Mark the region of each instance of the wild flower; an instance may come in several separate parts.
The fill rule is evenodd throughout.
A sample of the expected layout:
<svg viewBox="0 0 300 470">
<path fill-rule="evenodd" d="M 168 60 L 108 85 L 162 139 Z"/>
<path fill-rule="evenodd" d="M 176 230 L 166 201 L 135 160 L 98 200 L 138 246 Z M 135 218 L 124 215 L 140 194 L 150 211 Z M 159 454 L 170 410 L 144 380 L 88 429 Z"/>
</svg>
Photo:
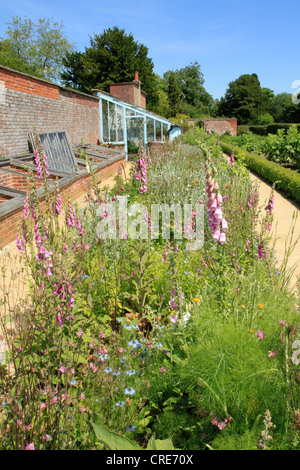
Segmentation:
<svg viewBox="0 0 300 470">
<path fill-rule="evenodd" d="M 34 442 L 28 444 L 26 444 L 25 449 L 26 450 L 35 450 Z"/>
<path fill-rule="evenodd" d="M 16 241 L 16 243 L 17 247 L 20 253 L 22 254 L 23 252 L 23 245 L 22 247 L 23 243 L 22 241 L 19 237 L 19 234 Z"/>
<path fill-rule="evenodd" d="M 234 151 L 232 148 L 232 151 L 230 163 L 231 168 L 233 168 L 235 163 L 235 160 Z"/>
<path fill-rule="evenodd" d="M 134 432 L 134 431 L 136 428 L 136 426 L 132 425 L 128 425 L 130 426 L 127 426 L 126 430 L 129 431 Z"/>
<path fill-rule="evenodd" d="M 125 402 L 126 401 L 120 401 L 116 403 L 115 406 L 122 407 L 124 406 Z"/>
<path fill-rule="evenodd" d="M 131 387 L 130 388 L 126 388 L 125 391 L 125 395 L 131 395 L 135 394 L 135 390 Z"/>
<path fill-rule="evenodd" d="M 208 224 L 211 231 L 213 240 L 222 244 L 224 244 L 226 240 L 226 231 L 228 230 L 228 226 L 227 222 L 223 217 L 221 206 L 223 202 L 223 199 L 221 194 L 217 192 L 219 187 L 212 177 L 209 167 L 208 161 L 205 162 L 206 172 L 206 180 L 207 204 Z"/>
<path fill-rule="evenodd" d="M 256 335 L 260 341 L 261 340 L 264 338 L 264 334 L 263 331 L 259 330 L 256 332 Z"/>
</svg>

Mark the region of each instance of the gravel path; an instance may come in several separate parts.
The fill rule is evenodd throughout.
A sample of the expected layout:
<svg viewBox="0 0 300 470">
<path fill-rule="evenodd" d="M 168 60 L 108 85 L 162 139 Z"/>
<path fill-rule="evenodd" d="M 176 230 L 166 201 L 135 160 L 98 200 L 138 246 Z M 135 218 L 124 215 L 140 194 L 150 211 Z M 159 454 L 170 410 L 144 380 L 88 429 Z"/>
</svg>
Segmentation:
<svg viewBox="0 0 300 470">
<path fill-rule="evenodd" d="M 294 271 L 289 284 L 290 289 L 296 292 L 300 287 L 300 285 L 297 290 L 297 277 L 300 276 L 300 212 L 299 214 L 300 204 L 286 198 L 279 192 L 275 190 L 274 193 L 274 208 L 273 213 L 274 219 L 270 233 L 275 244 L 274 248 L 276 252 L 274 256 L 278 259 L 278 269 L 281 270 L 287 247 L 291 237 L 291 228 L 294 227 L 293 232 L 292 243 L 294 247 L 288 258 L 286 269 L 289 270 L 294 269 Z M 259 204 L 262 205 L 269 200 L 271 192 L 272 186 L 265 182 L 258 176 L 255 175 L 250 172 L 250 177 L 253 182 L 259 184 Z"/>
</svg>

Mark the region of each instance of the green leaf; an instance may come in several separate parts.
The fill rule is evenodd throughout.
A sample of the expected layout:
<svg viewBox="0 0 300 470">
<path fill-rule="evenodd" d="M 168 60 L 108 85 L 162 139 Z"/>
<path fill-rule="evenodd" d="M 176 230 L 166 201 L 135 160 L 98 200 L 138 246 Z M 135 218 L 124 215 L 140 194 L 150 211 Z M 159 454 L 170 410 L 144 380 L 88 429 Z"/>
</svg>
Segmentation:
<svg viewBox="0 0 300 470">
<path fill-rule="evenodd" d="M 97 439 L 105 444 L 111 450 L 131 450 L 129 451 L 138 450 L 142 450 L 141 447 L 126 437 L 120 435 L 101 426 L 92 423 L 95 433 Z"/>
<path fill-rule="evenodd" d="M 170 438 L 163 440 L 155 439 L 154 436 L 152 436 L 148 443 L 146 450 L 175 450 L 171 439 Z"/>
<path fill-rule="evenodd" d="M 147 425 L 154 419 L 150 416 L 146 418 L 145 418 L 140 421 L 139 422 L 138 424 L 143 427 L 149 426 Z"/>
</svg>

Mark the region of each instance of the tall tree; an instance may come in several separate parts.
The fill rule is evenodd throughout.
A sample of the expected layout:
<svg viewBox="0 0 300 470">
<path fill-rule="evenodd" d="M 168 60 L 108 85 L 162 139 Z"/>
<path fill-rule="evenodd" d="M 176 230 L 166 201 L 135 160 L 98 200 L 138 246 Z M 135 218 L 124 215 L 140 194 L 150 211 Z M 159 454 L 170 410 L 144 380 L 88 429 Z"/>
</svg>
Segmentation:
<svg viewBox="0 0 300 470">
<path fill-rule="evenodd" d="M 205 89 L 203 85 L 204 83 L 204 77 L 200 66 L 196 60 L 195 62 L 185 67 L 175 71 L 167 71 L 164 75 L 164 80 L 169 84 L 170 80 L 175 81 L 180 92 L 180 98 L 182 111 L 192 117 L 200 117 L 205 114 L 210 114 L 211 111 L 214 105 L 214 100 Z"/>
<path fill-rule="evenodd" d="M 63 23 L 58 23 L 51 19 L 39 19 L 36 24 L 26 17 L 22 18 L 15 16 L 8 25 L 6 32 L 6 37 L 2 38 L 0 60 L 3 65 L 13 65 L 17 70 L 28 71 L 33 74 L 48 80 L 59 80 L 62 67 L 63 59 L 67 53 L 72 51 L 74 47 L 65 36 Z"/>
<path fill-rule="evenodd" d="M 171 115 L 174 117 L 177 113 L 181 112 L 182 105 L 181 98 L 181 92 L 174 72 L 169 73 L 168 82 L 168 92 L 167 90 L 169 105 L 170 103 Z"/>
<path fill-rule="evenodd" d="M 104 91 L 109 91 L 109 84 L 129 81 L 133 80 L 135 71 L 139 71 L 139 77 L 142 83 L 142 88 L 147 94 L 147 107 L 154 106 L 157 101 L 157 82 L 153 70 L 154 66 L 152 60 L 148 56 L 148 47 L 135 41 L 132 34 L 126 34 L 124 29 L 114 27 L 106 30 L 100 35 L 95 34 L 90 40 L 90 47 L 85 48 L 85 52 L 79 53 L 77 52 L 69 53 L 64 61 L 65 69 L 61 76 L 64 84 L 88 93 L 94 88 L 98 88 Z"/>
<path fill-rule="evenodd" d="M 221 98 L 219 105 L 219 114 L 229 117 L 236 117 L 241 124 L 245 124 L 256 121 L 259 114 L 265 110 L 264 107 L 266 95 L 262 90 L 257 74 L 245 74 L 229 84 L 224 97 Z"/>
<path fill-rule="evenodd" d="M 276 95 L 272 101 L 271 108 L 271 112 L 274 118 L 275 122 L 296 123 L 300 122 L 300 103 L 298 104 L 293 103 L 292 98 L 292 94 L 284 92 Z"/>
</svg>

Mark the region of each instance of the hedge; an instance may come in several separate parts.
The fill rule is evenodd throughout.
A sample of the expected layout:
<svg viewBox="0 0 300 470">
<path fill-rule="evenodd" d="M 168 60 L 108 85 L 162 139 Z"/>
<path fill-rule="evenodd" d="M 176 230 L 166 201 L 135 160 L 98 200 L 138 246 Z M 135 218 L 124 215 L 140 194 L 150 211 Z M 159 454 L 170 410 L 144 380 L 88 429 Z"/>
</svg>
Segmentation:
<svg viewBox="0 0 300 470">
<path fill-rule="evenodd" d="M 296 125 L 298 129 L 299 132 L 300 130 L 300 123 L 272 123 L 274 124 L 262 125 L 239 125 L 237 128 L 237 135 L 243 134 L 249 132 L 251 132 L 258 135 L 263 135 L 265 136 L 269 134 L 276 134 L 279 129 L 288 129 L 291 125 Z"/>
<path fill-rule="evenodd" d="M 234 147 L 230 144 L 220 141 L 220 145 L 224 153 L 231 155 L 233 149 L 235 158 L 242 161 L 245 165 L 247 167 L 255 172 L 272 184 L 276 182 L 276 188 L 282 190 L 286 196 L 294 199 L 298 202 L 300 202 L 300 174 L 292 170 L 283 167 L 275 162 L 267 160 L 261 156 L 257 155 L 251 153 L 236 147 Z"/>
</svg>

